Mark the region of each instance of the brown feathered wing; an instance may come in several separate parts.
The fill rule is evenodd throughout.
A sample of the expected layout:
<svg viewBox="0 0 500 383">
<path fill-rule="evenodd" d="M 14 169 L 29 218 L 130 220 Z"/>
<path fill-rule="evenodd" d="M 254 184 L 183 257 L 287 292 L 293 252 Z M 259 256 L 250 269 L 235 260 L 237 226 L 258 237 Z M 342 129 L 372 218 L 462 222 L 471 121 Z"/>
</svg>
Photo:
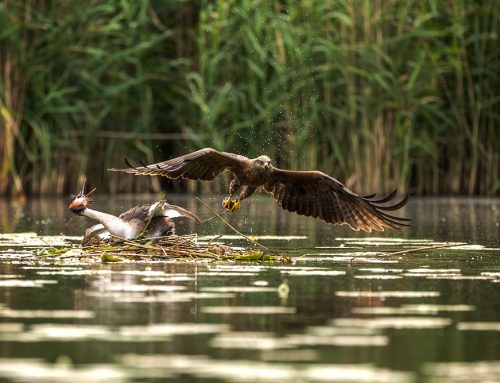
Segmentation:
<svg viewBox="0 0 500 383">
<path fill-rule="evenodd" d="M 405 218 L 396 217 L 388 214 L 384 211 L 397 210 L 406 204 L 408 199 L 406 195 L 399 203 L 389 206 L 380 205 L 392 200 L 396 194 L 396 190 L 385 198 L 377 200 L 373 199 L 374 196 L 364 197 L 357 195 L 335 179 L 319 171 L 291 171 L 275 168 L 269 179 L 265 184 L 265 189 L 273 195 L 283 209 L 303 215 L 315 217 L 334 224 L 346 224 L 356 231 L 362 230 L 368 232 L 375 231 L 383 231 L 385 227 L 400 229 L 400 226 L 409 226 L 403 222 L 410 221 Z"/>
<path fill-rule="evenodd" d="M 119 171 L 137 175 L 157 175 L 175 179 L 180 177 L 195 180 L 212 180 L 226 169 L 235 169 L 241 167 L 243 162 L 248 158 L 238 155 L 224 152 L 220 152 L 210 148 L 206 148 L 178 157 L 165 161 L 150 165 L 117 169 L 113 168 L 107 170 L 114 171 Z"/>
</svg>

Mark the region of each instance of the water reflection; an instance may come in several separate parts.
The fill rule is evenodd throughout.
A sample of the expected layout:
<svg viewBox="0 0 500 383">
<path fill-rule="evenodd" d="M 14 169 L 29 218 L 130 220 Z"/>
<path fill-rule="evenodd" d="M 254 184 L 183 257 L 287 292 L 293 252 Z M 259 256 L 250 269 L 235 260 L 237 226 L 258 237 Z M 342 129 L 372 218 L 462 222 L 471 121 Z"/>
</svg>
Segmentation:
<svg viewBox="0 0 500 383">
<path fill-rule="evenodd" d="M 435 240 L 478 243 L 486 245 L 498 243 L 500 230 L 500 199 L 436 198 L 412 198 L 401 214 L 412 218 L 412 226 L 395 235 L 404 238 L 431 238 Z M 274 200 L 266 196 L 256 196 L 242 205 L 239 213 L 226 215 L 231 223 L 247 234 L 293 236 L 307 236 L 309 246 L 332 245 L 337 237 L 367 237 L 374 236 L 364 233 L 356 233 L 344 226 L 334 226 L 315 219 L 296 215 L 279 209 Z M 23 206 L 11 204 L 5 200 L 0 200 L 0 226 L 4 232 L 34 231 L 40 234 L 50 235 L 63 233 L 69 235 L 81 235 L 91 222 L 71 214 L 67 208 L 67 200 L 59 198 L 30 200 Z M 120 196 L 111 198 L 107 196 L 97 195 L 94 201 L 95 208 L 114 214 L 118 214 L 140 203 L 148 203 L 158 199 L 154 196 Z M 180 232 L 195 231 L 202 234 L 224 233 L 233 234 L 221 221 L 215 219 L 199 226 L 179 220 Z M 189 196 L 171 195 L 168 202 L 185 207 L 205 218 L 213 216 L 200 202 Z M 202 199 L 215 208 L 220 205 L 221 196 L 206 196 Z M 385 231 L 376 236 L 394 236 L 394 232 Z"/>
<path fill-rule="evenodd" d="M 288 249 L 297 259 L 294 265 L 161 263 L 95 264 L 51 258 L 33 258 L 30 251 L 19 253 L 1 246 L 0 273 L 0 380 L 14 382 L 134 382 L 138 381 L 177 382 L 205 381 L 210 382 L 451 382 L 459 378 L 500 381 L 498 365 L 500 325 L 497 314 L 500 291 L 498 222 L 499 202 L 495 200 L 413 200 L 406 213 L 414 219 L 412 228 L 399 233 L 389 232 L 373 237 L 284 212 L 275 213 L 275 202 L 257 198 L 229 219 L 243 232 L 269 236 L 260 239 L 264 244 Z M 24 207 L 13 207 L 3 202 L 1 223 L 5 231 L 30 230 L 45 234 L 82 234 L 86 221 L 66 211 L 66 201 L 44 200 L 28 202 Z M 473 245 L 391 257 L 382 254 L 409 246 L 427 246 L 437 240 L 467 241 Z M 109 202 L 101 197 L 95 202 L 98 208 L 115 213 L 141 202 L 124 198 Z M 205 226 L 179 225 L 179 230 L 231 234 L 223 224 L 214 220 Z M 192 210 L 204 210 L 191 199 L 171 201 Z M 213 198 L 212 205 L 220 204 L 220 198 Z M 225 241 L 241 243 L 229 236 Z M 275 238 L 279 234 L 296 237 Z"/>
</svg>

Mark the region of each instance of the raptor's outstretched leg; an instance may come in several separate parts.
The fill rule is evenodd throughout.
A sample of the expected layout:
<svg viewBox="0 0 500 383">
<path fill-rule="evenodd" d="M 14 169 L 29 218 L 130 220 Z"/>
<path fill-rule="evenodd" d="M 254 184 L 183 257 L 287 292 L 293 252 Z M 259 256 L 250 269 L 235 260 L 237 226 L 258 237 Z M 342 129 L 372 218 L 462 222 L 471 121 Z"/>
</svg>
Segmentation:
<svg viewBox="0 0 500 383">
<path fill-rule="evenodd" d="M 238 178 L 233 174 L 233 176 L 229 186 L 229 196 L 223 200 L 223 204 L 222 202 L 223 207 L 231 211 L 232 208 L 235 202 L 235 201 L 232 200 L 232 196 L 237 192 L 240 187 L 240 182 Z"/>
<path fill-rule="evenodd" d="M 243 186 L 239 196 L 238 199 L 234 200 L 232 205 L 229 209 L 229 211 L 234 212 L 235 212 L 239 209 L 240 201 L 249 197 L 256 191 L 257 187 L 245 186 Z"/>
</svg>

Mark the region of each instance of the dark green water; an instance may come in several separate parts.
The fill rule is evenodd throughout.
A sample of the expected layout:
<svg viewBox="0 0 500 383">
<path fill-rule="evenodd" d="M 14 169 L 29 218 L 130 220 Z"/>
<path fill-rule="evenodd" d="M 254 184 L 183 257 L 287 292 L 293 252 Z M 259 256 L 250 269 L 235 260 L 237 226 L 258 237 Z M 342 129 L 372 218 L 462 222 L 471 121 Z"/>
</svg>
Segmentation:
<svg viewBox="0 0 500 383">
<path fill-rule="evenodd" d="M 413 219 L 413 226 L 401 232 L 387 232 L 370 236 L 277 210 L 274 201 L 256 198 L 229 219 L 244 233 L 259 236 L 296 236 L 292 239 L 274 237 L 259 241 L 268 246 L 287 250 L 297 259 L 294 265 L 150 263 L 97 265 L 35 257 L 3 246 L 0 264 L 0 381 L 22 382 L 411 382 L 500 381 L 500 200 L 438 199 L 413 199 L 404 213 Z M 41 235 L 80 235 L 88 223 L 66 211 L 66 201 L 38 200 L 19 208 L 0 200 L 0 227 L 3 233 L 33 231 Z M 391 257 L 382 253 L 430 245 L 444 241 L 467 242 L 470 246 L 435 250 Z M 220 222 L 214 220 L 200 227 L 178 224 L 178 232 L 197 232 L 201 234 L 234 234 Z M 141 201 L 124 198 L 110 202 L 102 196 L 95 201 L 95 208 L 116 213 L 124 210 Z M 205 217 L 212 215 L 192 199 L 171 197 L 171 202 L 187 207 Z M 205 199 L 211 206 L 219 206 L 219 199 Z M 225 243 L 245 244 L 237 239 Z"/>
</svg>

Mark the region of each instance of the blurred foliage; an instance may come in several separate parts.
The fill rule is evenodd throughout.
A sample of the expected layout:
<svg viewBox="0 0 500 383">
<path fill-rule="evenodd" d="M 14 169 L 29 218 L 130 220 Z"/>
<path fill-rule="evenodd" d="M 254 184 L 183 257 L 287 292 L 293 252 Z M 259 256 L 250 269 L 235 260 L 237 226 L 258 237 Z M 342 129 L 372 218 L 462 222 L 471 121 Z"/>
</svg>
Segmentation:
<svg viewBox="0 0 500 383">
<path fill-rule="evenodd" d="M 52 194 L 74 190 L 85 174 L 99 188 L 113 192 L 159 190 L 158 179 L 110 174 L 104 169 L 122 164 L 123 157 L 153 162 L 206 146 L 250 155 L 269 154 L 279 166 L 306 169 L 318 168 L 362 192 L 381 191 L 397 187 L 420 194 L 443 194 L 498 195 L 500 174 L 499 41 L 499 2 L 455 0 L 430 1 L 284 0 L 214 0 L 192 1 L 114 0 L 68 1 L 6 0 L 0 4 L 0 194 Z"/>
</svg>

